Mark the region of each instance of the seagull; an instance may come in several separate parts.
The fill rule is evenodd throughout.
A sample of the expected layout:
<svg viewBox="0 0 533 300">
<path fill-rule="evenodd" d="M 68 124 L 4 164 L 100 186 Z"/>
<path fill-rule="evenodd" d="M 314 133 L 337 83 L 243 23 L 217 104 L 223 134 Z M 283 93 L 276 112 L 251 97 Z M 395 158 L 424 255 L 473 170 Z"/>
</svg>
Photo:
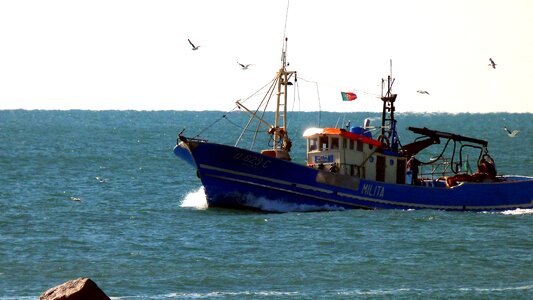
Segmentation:
<svg viewBox="0 0 533 300">
<path fill-rule="evenodd" d="M 107 183 L 107 179 L 97 176 L 94 178 L 99 181 L 101 183 Z"/>
<path fill-rule="evenodd" d="M 247 70 L 249 66 L 253 65 L 251 64 L 247 64 L 245 65 L 238 62 L 237 62 L 242 68 L 242 70 Z"/>
<path fill-rule="evenodd" d="M 497 65 L 493 60 L 492 58 L 489 58 L 490 62 L 491 63 L 487 66 L 492 66 L 494 70 L 495 68 L 496 70 L 496 65 Z"/>
<path fill-rule="evenodd" d="M 513 130 L 512 132 L 506 127 L 504 127 L 504 129 L 507 133 L 509 137 L 516 137 L 519 132 L 519 130 Z"/>
<path fill-rule="evenodd" d="M 430 95 L 429 92 L 428 92 L 424 90 L 418 90 L 417 93 L 421 94 L 425 94 Z"/>
<path fill-rule="evenodd" d="M 196 46 L 192 43 L 190 39 L 188 39 L 188 41 L 192 47 L 192 50 L 198 50 L 200 46 Z"/>
</svg>

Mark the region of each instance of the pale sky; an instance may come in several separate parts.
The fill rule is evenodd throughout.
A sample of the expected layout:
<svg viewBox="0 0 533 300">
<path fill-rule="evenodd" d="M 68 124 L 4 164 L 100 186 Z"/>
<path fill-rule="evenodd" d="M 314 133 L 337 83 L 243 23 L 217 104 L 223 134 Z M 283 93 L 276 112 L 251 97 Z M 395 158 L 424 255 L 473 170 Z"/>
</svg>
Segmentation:
<svg viewBox="0 0 533 300">
<path fill-rule="evenodd" d="M 288 0 L 198 0 L 190 1 L 168 0 L 97 0 L 87 1 L 65 0 L 0 0 L 0 109 L 59 109 L 218 110 L 227 111 L 233 108 L 236 100 L 248 97 L 272 79 L 279 68 Z M 396 106 L 399 112 L 533 112 L 531 85 L 533 79 L 533 1 L 527 0 L 402 0 L 330 0 L 290 0 L 287 27 L 289 69 L 299 71 L 300 101 L 296 110 L 318 111 L 317 84 L 322 111 L 381 111 L 381 101 L 371 95 L 380 93 L 380 81 L 389 74 L 389 59 L 393 61 L 394 92 L 399 94 Z M 351 102 L 342 102 L 340 91 L 355 91 L 360 98 Z M 253 65 L 247 70 L 241 70 L 236 61 Z M 188 38 L 201 47 L 196 51 L 191 50 Z M 496 69 L 488 67 L 490 57 L 497 63 Z M 427 90 L 431 95 L 418 94 L 416 90 Z"/>
</svg>

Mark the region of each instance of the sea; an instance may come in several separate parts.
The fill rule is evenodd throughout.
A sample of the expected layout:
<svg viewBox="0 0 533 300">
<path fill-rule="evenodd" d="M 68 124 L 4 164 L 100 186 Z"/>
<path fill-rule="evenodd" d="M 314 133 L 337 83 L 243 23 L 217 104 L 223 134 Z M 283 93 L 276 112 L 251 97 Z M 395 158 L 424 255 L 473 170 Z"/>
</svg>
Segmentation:
<svg viewBox="0 0 533 300">
<path fill-rule="evenodd" d="M 234 146 L 248 119 L 246 114 L 234 111 L 166 111 L 0 110 L 0 299 L 37 299 L 41 293 L 68 280 L 89 277 L 112 299 L 462 299 L 533 299 L 533 210 L 515 210 L 500 212 L 451 212 L 432 210 L 356 210 L 298 213 L 269 213 L 207 208 L 204 192 L 193 168 L 173 155 L 177 133 Z M 395 113 L 400 140 L 404 145 L 415 138 L 407 126 L 425 127 L 487 140 L 499 174 L 533 175 L 533 113 L 450 114 L 446 113 Z M 287 125 L 293 141 L 292 157 L 296 163 L 304 163 L 305 144 L 302 134 L 307 127 L 341 127 L 361 124 L 368 117 L 372 125 L 379 125 L 380 113 L 293 112 Z M 263 147 L 261 137 L 251 146 L 249 138 L 243 137 L 238 145 L 254 149 Z M 265 137 L 264 130 L 253 126 L 245 130 Z M 505 129 L 520 131 L 515 137 L 509 137 Z"/>
</svg>

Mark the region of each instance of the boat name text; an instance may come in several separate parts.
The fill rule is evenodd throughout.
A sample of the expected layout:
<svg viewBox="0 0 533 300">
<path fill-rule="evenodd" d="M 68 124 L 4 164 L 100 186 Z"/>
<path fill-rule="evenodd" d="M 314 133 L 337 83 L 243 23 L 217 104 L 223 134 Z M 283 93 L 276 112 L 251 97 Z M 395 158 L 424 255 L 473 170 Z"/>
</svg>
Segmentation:
<svg viewBox="0 0 533 300">
<path fill-rule="evenodd" d="M 383 198 L 384 196 L 384 187 L 380 185 L 376 185 L 368 184 L 364 183 L 361 189 L 361 194 L 364 195 L 371 197 L 379 198 Z"/>
<path fill-rule="evenodd" d="M 245 154 L 241 152 L 237 153 L 233 156 L 234 159 L 239 161 L 244 165 L 249 167 L 256 168 L 260 167 L 262 168 L 266 168 L 271 164 L 271 160 L 265 159 L 262 157 L 249 154 Z"/>
</svg>

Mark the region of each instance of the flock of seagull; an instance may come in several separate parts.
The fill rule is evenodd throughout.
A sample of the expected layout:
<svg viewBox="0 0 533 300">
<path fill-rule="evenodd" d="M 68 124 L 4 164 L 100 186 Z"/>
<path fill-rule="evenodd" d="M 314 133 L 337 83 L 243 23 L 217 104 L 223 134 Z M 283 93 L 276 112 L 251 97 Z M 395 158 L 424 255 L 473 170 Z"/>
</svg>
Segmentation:
<svg viewBox="0 0 533 300">
<path fill-rule="evenodd" d="M 504 127 L 504 129 L 507 133 L 509 137 L 516 137 L 519 132 L 519 130 L 515 130 L 511 131 L 506 127 Z M 200 46 L 201 45 L 195 45 L 189 38 L 188 41 L 191 46 L 193 51 L 199 50 Z M 237 61 L 237 64 L 240 65 L 242 70 L 247 70 L 252 64 L 243 64 Z M 490 63 L 487 65 L 495 69 L 496 69 L 496 65 L 497 65 L 492 58 L 489 58 Z M 423 90 L 418 90 L 417 93 L 426 95 L 430 95 L 429 91 Z"/>
<path fill-rule="evenodd" d="M 188 41 L 191 46 L 193 51 L 195 51 L 199 49 L 200 47 L 200 45 L 195 45 L 189 38 Z M 237 64 L 240 65 L 242 70 L 247 70 L 252 64 L 245 64 L 239 63 L 237 60 Z"/>
<path fill-rule="evenodd" d="M 497 65 L 492 58 L 489 58 L 489 62 L 491 62 L 487 65 L 491 67 L 494 69 L 496 69 L 496 65 Z M 428 91 L 422 90 L 418 90 L 417 93 L 422 94 L 430 95 Z"/>
<path fill-rule="evenodd" d="M 191 46 L 193 51 L 195 51 L 199 49 L 200 47 L 200 45 L 195 45 L 189 38 L 188 41 Z M 245 64 L 239 63 L 237 60 L 237 64 L 240 65 L 242 70 L 247 70 L 252 64 Z M 488 58 L 490 62 L 488 66 L 490 66 L 494 69 L 496 69 L 496 65 L 497 65 L 492 58 Z M 428 91 L 422 90 L 418 90 L 417 93 L 422 94 L 430 95 Z"/>
<path fill-rule="evenodd" d="M 504 127 L 504 129 L 509 137 L 516 137 L 520 131 L 518 130 L 510 130 L 506 127 Z M 494 69 L 496 69 L 496 65 L 497 65 L 492 58 L 489 58 L 489 62 L 491 62 L 487 65 L 491 67 Z M 422 90 L 418 90 L 417 93 L 422 94 L 430 95 L 428 91 Z"/>
</svg>

